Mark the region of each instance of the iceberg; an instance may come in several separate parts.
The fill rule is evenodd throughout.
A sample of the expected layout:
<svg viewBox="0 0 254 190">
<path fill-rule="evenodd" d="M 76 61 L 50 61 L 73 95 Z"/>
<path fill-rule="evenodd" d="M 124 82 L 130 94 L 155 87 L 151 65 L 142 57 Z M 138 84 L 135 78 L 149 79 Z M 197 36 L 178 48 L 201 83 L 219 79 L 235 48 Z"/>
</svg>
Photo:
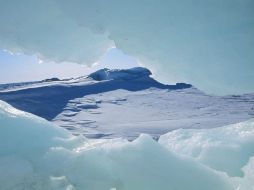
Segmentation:
<svg viewBox="0 0 254 190">
<path fill-rule="evenodd" d="M 253 143 L 253 131 L 254 121 L 249 121 L 223 128 L 221 133 L 225 134 L 227 138 L 221 140 L 226 144 L 228 140 L 237 137 L 234 144 L 242 147 L 249 153 L 242 156 L 242 164 L 238 166 L 243 168 L 243 174 L 236 177 L 229 175 L 231 170 L 225 170 L 219 167 L 215 167 L 208 162 L 198 159 L 176 149 L 170 149 L 169 144 L 178 146 L 177 142 L 171 140 L 165 141 L 175 135 L 178 140 L 177 132 L 172 132 L 163 137 L 157 142 L 147 135 L 143 135 L 131 142 L 120 138 L 112 139 L 87 139 L 83 137 L 71 135 L 68 131 L 34 115 L 16 109 L 1 100 L 0 105 L 0 120 L 1 124 L 0 143 L 0 189 L 24 189 L 45 190 L 49 189 L 82 190 L 86 189 L 107 190 L 111 190 L 115 189 L 120 190 L 146 190 L 169 189 L 195 190 L 199 189 L 216 190 L 251 190 L 253 186 L 253 155 L 252 151 Z M 197 129 L 197 133 L 205 133 L 207 137 L 216 141 L 214 129 L 202 130 Z M 202 138 L 196 140 L 196 142 L 189 142 L 189 144 L 203 144 Z M 186 133 L 186 139 L 188 139 L 188 130 L 177 131 L 182 134 Z M 193 147 L 190 145 L 185 148 L 192 152 Z M 219 147 L 224 148 L 222 143 L 215 143 Z M 234 172 L 236 167 L 229 164 L 227 167 L 232 167 Z M 241 137 L 246 138 L 247 144 L 242 141 Z M 238 135 L 236 128 L 243 132 Z M 239 157 L 229 157 L 234 161 Z M 218 153 L 220 159 L 226 159 L 225 158 Z M 214 152 L 211 148 L 211 153 Z"/>
</svg>

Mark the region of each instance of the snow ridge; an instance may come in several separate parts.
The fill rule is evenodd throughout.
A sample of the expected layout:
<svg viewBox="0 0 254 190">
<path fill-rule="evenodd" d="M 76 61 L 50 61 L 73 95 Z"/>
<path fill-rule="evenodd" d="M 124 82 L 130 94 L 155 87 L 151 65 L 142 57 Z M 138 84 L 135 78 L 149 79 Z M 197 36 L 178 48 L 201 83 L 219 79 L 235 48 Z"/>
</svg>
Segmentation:
<svg viewBox="0 0 254 190">
<path fill-rule="evenodd" d="M 89 77 L 93 79 L 98 81 L 107 80 L 113 80 L 111 79 L 118 80 L 132 80 L 138 78 L 144 78 L 148 77 L 152 74 L 151 71 L 145 68 L 139 67 L 134 67 L 136 68 L 126 69 L 117 69 L 111 70 L 106 68 L 102 69 L 99 70 L 89 75 Z"/>
</svg>

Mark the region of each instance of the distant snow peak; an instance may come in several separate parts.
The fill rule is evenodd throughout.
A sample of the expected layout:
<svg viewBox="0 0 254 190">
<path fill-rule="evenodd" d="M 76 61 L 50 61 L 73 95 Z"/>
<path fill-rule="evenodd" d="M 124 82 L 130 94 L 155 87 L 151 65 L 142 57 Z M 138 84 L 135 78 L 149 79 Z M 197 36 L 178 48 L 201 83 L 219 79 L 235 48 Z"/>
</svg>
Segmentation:
<svg viewBox="0 0 254 190">
<path fill-rule="evenodd" d="M 134 67 L 136 68 L 126 69 L 115 69 L 111 70 L 107 68 L 101 69 L 95 72 L 90 74 L 88 77 L 98 81 L 107 80 L 131 80 L 139 78 L 149 77 L 152 74 L 151 71 L 146 68 L 140 67 Z"/>
</svg>

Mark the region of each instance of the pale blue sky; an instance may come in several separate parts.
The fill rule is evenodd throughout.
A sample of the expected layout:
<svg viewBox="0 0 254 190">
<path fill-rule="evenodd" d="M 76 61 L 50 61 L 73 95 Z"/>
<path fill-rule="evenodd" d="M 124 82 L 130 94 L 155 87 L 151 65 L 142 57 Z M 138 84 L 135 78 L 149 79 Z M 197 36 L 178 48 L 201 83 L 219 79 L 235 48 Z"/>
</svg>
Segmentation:
<svg viewBox="0 0 254 190">
<path fill-rule="evenodd" d="M 107 67 L 108 68 L 129 68 L 138 66 L 138 65 L 135 59 L 131 57 L 126 55 L 118 49 L 114 48 L 104 55 L 97 65 L 90 68 L 78 64 L 72 63 L 58 63 L 58 64 L 50 62 L 46 62 L 40 63 L 36 56 L 19 55 L 15 55 L 10 53 L 6 51 L 0 50 L 0 83 L 7 83 L 28 81 L 41 80 L 47 78 L 57 77 L 60 78 L 65 78 L 76 77 L 88 74 L 98 69 Z"/>
</svg>

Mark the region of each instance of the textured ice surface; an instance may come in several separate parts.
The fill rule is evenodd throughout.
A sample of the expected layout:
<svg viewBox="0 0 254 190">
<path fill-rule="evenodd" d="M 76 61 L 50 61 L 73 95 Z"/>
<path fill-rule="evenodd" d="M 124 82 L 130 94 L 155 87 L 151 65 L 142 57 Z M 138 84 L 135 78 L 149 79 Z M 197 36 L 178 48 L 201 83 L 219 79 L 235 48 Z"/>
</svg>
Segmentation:
<svg viewBox="0 0 254 190">
<path fill-rule="evenodd" d="M 125 137 L 132 140 L 139 136 L 142 133 L 149 134 L 157 139 L 160 135 L 179 128 L 212 128 L 240 122 L 254 117 L 254 94 L 247 94 L 239 96 L 216 96 L 208 95 L 187 84 L 167 85 L 161 84 L 149 77 L 150 73 L 146 68 L 137 68 L 128 70 L 113 70 L 103 69 L 91 74 L 88 78 L 82 77 L 66 81 L 58 81 L 26 84 L 7 87 L 6 84 L 4 90 L 0 91 L 0 99 L 4 100 L 17 108 L 37 115 L 52 121 L 57 124 L 69 130 L 74 134 L 83 134 L 88 137 L 93 138 L 102 138 Z"/>
<path fill-rule="evenodd" d="M 85 0 L 43 0 L 24 1 L 16 0 L 0 0 L 0 48 L 9 50 L 13 52 L 23 52 L 27 54 L 36 54 L 42 59 L 47 59 L 59 62 L 65 61 L 90 64 L 98 60 L 98 58 L 110 48 L 114 46 L 135 57 L 146 66 L 155 71 L 156 77 L 165 82 L 183 82 L 190 83 L 202 90 L 209 92 L 229 94 L 253 92 L 254 88 L 254 56 L 253 52 L 254 44 L 253 10 L 254 4 L 252 0 L 210 0 L 206 1 L 200 0 L 169 0 L 165 1 L 143 0 L 128 0 L 123 1 L 115 0 L 95 0 L 91 1 Z"/>
<path fill-rule="evenodd" d="M 217 139 L 217 131 L 213 129 L 204 130 L 196 129 L 195 132 L 208 138 L 207 146 L 200 149 L 206 149 L 206 154 L 211 154 L 220 161 L 242 162 L 242 165 L 227 165 L 235 170 L 243 168 L 241 176 L 235 177 L 229 177 L 231 173 L 221 167 L 214 167 L 210 164 L 198 159 L 194 159 L 185 155 L 181 149 L 170 149 L 169 144 L 178 146 L 179 135 L 181 134 L 187 141 L 190 133 L 190 130 L 179 130 L 179 132 L 170 133 L 162 138 L 159 143 L 155 141 L 147 135 L 142 135 L 132 143 L 122 139 L 100 140 L 87 140 L 80 136 L 78 137 L 72 136 L 67 130 L 57 127 L 46 121 L 30 114 L 17 110 L 4 102 L 0 101 L 0 127 L 1 131 L 0 136 L 0 189 L 19 190 L 23 189 L 44 190 L 52 189 L 79 190 L 88 190 L 93 189 L 108 190 L 112 189 L 123 190 L 153 190 L 164 189 L 173 190 L 177 189 L 186 190 L 197 190 L 201 189 L 214 190 L 253 190 L 253 182 L 253 133 L 254 125 L 253 121 L 249 121 L 234 125 L 220 128 L 219 136 L 225 135 L 225 138 Z M 246 150 L 242 152 L 240 157 L 230 156 L 228 159 L 220 154 L 220 148 L 224 149 L 226 155 L 232 152 L 231 144 Z M 190 139 L 188 143 L 185 147 L 186 152 L 191 151 L 198 144 L 202 144 L 204 139 L 194 141 Z M 213 149 L 205 148 L 213 145 L 216 144 L 217 148 Z M 172 136 L 176 136 L 176 141 L 172 140 Z"/>
<path fill-rule="evenodd" d="M 208 166 L 217 170 L 226 172 L 229 176 L 243 176 L 242 167 L 248 163 L 250 157 L 254 155 L 254 150 L 253 146 L 254 142 L 254 126 L 253 124 L 254 120 L 250 120 L 242 123 L 235 124 L 220 128 L 208 129 L 210 130 L 202 129 L 198 130 L 192 129 L 181 129 L 173 131 L 167 134 L 160 137 L 159 143 L 164 145 L 171 151 L 194 158 Z"/>
</svg>

